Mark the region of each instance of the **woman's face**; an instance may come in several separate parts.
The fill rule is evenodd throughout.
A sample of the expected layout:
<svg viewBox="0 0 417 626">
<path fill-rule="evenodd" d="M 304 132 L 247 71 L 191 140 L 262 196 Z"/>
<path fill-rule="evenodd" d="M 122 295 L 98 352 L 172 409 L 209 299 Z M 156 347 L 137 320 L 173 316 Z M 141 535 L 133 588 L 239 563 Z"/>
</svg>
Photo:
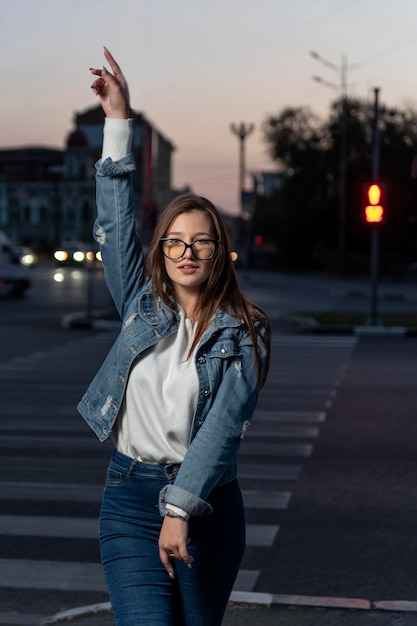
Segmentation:
<svg viewBox="0 0 417 626">
<path fill-rule="evenodd" d="M 166 271 L 172 282 L 173 289 L 179 305 L 182 298 L 188 298 L 191 296 L 198 296 L 200 289 L 202 283 L 206 281 L 210 273 L 213 263 L 213 259 L 205 260 L 200 260 L 195 257 L 191 248 L 187 248 L 184 253 L 178 260 L 174 260 L 164 257 Z M 165 237 L 173 239 L 180 239 L 188 245 L 197 240 L 217 239 L 212 222 L 205 212 L 196 209 L 189 212 L 182 213 L 175 218 L 169 227 Z"/>
</svg>

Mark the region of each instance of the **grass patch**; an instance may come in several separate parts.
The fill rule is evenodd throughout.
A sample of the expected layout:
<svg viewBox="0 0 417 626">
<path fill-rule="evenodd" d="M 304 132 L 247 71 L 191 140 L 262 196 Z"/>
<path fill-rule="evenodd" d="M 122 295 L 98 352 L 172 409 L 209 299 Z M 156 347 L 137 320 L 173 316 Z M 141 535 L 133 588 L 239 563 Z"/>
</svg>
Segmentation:
<svg viewBox="0 0 417 626">
<path fill-rule="evenodd" d="M 298 314 L 302 317 L 309 317 L 315 319 L 320 325 L 341 326 L 359 326 L 367 324 L 369 318 L 368 314 L 356 312 L 317 312 L 314 311 L 310 312 L 305 312 Z M 417 313 L 382 313 L 378 315 L 382 326 L 393 327 L 397 326 L 404 327 L 417 327 Z"/>
</svg>

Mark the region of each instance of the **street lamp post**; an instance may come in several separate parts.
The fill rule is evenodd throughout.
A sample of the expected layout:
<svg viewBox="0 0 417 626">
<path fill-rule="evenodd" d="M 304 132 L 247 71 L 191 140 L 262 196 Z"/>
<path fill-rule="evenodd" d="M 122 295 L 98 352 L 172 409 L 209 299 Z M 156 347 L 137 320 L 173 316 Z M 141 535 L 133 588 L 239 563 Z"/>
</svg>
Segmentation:
<svg viewBox="0 0 417 626">
<path fill-rule="evenodd" d="M 230 126 L 231 131 L 238 137 L 239 141 L 239 189 L 238 194 L 239 206 L 241 213 L 241 217 L 243 217 L 244 207 L 243 198 L 243 194 L 245 186 L 245 141 L 248 135 L 252 133 L 254 129 L 254 125 L 241 122 L 239 125 L 232 123 Z"/>
<path fill-rule="evenodd" d="M 233 123 L 230 126 L 231 131 L 239 138 L 239 179 L 238 200 L 238 204 L 240 211 L 240 237 L 242 241 L 243 255 L 243 266 L 247 267 L 249 263 L 249 234 L 247 224 L 244 218 L 244 210 L 245 206 L 244 201 L 245 177 L 246 172 L 245 159 L 245 141 L 249 135 L 254 131 L 254 124 L 246 124 L 242 122 L 238 125 Z"/>
<path fill-rule="evenodd" d="M 339 217 L 338 240 L 338 248 L 340 253 L 345 252 L 346 240 L 346 201 L 347 147 L 347 73 L 348 69 L 354 69 L 358 64 L 348 66 L 346 56 L 342 54 L 341 65 L 336 65 L 324 59 L 317 52 L 310 52 L 312 57 L 327 67 L 337 72 L 340 76 L 341 82 L 337 85 L 318 76 L 312 77 L 315 81 L 332 88 L 340 89 L 341 93 L 340 132 L 341 133 L 340 144 L 340 163 L 339 186 Z"/>
</svg>

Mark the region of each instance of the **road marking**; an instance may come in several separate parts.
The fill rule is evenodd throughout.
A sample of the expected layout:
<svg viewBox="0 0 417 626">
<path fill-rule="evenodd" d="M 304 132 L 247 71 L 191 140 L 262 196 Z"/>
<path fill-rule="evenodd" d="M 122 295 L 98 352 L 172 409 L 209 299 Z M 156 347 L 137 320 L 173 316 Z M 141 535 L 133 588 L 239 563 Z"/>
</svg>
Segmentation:
<svg viewBox="0 0 417 626">
<path fill-rule="evenodd" d="M 238 478 L 263 479 L 270 479 L 286 481 L 291 480 L 297 480 L 302 469 L 300 465 L 266 464 L 253 464 L 239 463 L 238 468 Z"/>
<path fill-rule="evenodd" d="M 265 443 L 258 443 L 244 439 L 242 443 L 239 455 L 243 457 L 246 456 L 258 456 L 265 457 L 269 456 L 278 457 L 301 457 L 305 458 L 311 456 L 313 449 L 313 445 L 309 444 L 297 444 L 289 443 L 285 444 Z"/>
<path fill-rule="evenodd" d="M 17 536 L 48 537 L 74 539 L 74 538 L 85 539 L 98 540 L 99 536 L 99 520 L 94 518 L 75 518 L 44 516 L 0 515 L 0 536 Z M 246 524 L 246 541 L 247 545 L 256 546 L 271 546 L 276 537 L 279 529 L 277 525 Z"/>
<path fill-rule="evenodd" d="M 55 561 L 0 559 L 0 587 L 8 587 L 24 589 L 50 589 L 64 591 L 92 591 L 107 592 L 102 565 L 94 563 L 82 563 Z"/>
<path fill-rule="evenodd" d="M 317 438 L 320 432 L 319 428 L 312 426 L 299 426 L 295 424 L 293 425 L 283 426 L 281 425 L 276 428 L 271 428 L 268 430 L 261 430 L 258 428 L 255 430 L 249 428 L 246 432 L 245 437 L 275 438 L 273 437 L 282 438 L 290 437 L 297 438 Z"/>
<path fill-rule="evenodd" d="M 243 499 L 245 508 L 268 509 L 275 509 L 280 510 L 287 509 L 292 494 L 288 491 L 268 491 L 246 490 L 242 490 Z"/>
</svg>

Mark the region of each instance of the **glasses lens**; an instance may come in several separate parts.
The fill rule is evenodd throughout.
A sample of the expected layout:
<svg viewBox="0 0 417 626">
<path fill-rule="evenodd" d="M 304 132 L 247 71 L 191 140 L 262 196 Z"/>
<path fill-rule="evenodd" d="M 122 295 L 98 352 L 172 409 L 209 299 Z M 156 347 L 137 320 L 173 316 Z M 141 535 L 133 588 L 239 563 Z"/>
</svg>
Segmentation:
<svg viewBox="0 0 417 626">
<path fill-rule="evenodd" d="M 214 256 L 217 246 L 217 242 L 210 240 L 199 240 L 195 241 L 190 245 L 178 239 L 167 239 L 162 242 L 162 251 L 166 257 L 172 260 L 179 260 L 185 253 L 186 249 L 191 247 L 192 253 L 194 257 L 200 260 L 208 260 Z"/>
<path fill-rule="evenodd" d="M 185 245 L 181 240 L 170 239 L 163 242 L 163 253 L 169 258 L 174 260 L 179 258 L 184 255 L 185 249 Z"/>
<path fill-rule="evenodd" d="M 216 249 L 216 242 L 209 240 L 198 240 L 193 243 L 193 251 L 196 258 L 202 260 L 207 260 L 211 258 L 214 254 Z"/>
</svg>

